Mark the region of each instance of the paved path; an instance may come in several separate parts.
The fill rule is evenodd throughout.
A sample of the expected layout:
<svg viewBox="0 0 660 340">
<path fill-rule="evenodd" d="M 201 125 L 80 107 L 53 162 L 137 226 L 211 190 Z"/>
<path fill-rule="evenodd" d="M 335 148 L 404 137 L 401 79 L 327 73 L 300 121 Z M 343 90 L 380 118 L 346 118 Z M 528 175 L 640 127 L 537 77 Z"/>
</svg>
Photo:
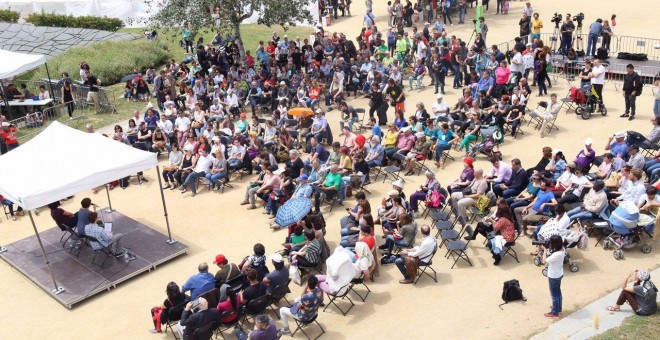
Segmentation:
<svg viewBox="0 0 660 340">
<path fill-rule="evenodd" d="M 606 310 L 606 307 L 615 303 L 621 289 L 617 289 L 574 313 L 562 318 L 555 323 L 549 326 L 547 330 L 532 337 L 533 340 L 559 339 L 587 339 L 593 336 L 604 332 L 610 329 L 620 326 L 624 319 L 634 314 L 627 303 L 623 306 L 621 312 L 610 312 Z M 651 272 L 651 278 L 656 280 L 660 279 L 660 268 Z M 594 329 L 594 316 L 599 315 L 599 325 L 598 329 Z M 658 300 L 660 303 L 660 295 Z"/>
</svg>

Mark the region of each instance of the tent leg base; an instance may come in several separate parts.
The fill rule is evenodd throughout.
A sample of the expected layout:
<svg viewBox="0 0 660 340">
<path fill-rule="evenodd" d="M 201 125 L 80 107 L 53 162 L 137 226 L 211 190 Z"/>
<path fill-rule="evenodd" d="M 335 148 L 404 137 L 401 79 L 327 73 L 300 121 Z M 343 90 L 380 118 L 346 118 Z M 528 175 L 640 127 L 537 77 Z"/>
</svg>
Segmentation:
<svg viewBox="0 0 660 340">
<path fill-rule="evenodd" d="M 168 239 L 166 242 L 166 243 L 171 245 L 176 243 L 178 242 L 177 240 L 170 238 L 172 239 Z"/>
<path fill-rule="evenodd" d="M 64 292 L 66 290 L 62 287 L 56 287 L 56 288 L 51 290 L 51 292 L 55 294 L 56 295 L 58 295 Z"/>
<path fill-rule="evenodd" d="M 5 247 L 0 247 L 0 254 L 6 252 L 7 250 L 7 248 Z"/>
<path fill-rule="evenodd" d="M 115 211 L 114 210 L 110 208 L 109 208 L 105 209 L 106 214 L 107 213 L 111 213 Z"/>
</svg>

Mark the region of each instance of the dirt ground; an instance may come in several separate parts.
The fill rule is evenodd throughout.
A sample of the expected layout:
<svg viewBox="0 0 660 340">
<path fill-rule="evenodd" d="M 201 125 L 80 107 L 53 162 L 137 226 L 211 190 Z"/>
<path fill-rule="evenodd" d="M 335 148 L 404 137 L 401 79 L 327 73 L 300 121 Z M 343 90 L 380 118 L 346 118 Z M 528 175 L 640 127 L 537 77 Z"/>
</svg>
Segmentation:
<svg viewBox="0 0 660 340">
<path fill-rule="evenodd" d="M 169 339 L 172 334 L 152 335 L 147 330 L 152 327 L 148 309 L 163 302 L 166 284 L 172 280 L 182 285 L 202 261 L 212 264 L 215 254 L 223 253 L 234 263 L 251 253 L 252 245 L 257 242 L 265 244 L 268 255 L 280 250 L 285 231 L 274 232 L 268 228 L 268 218 L 258 210 L 250 211 L 239 205 L 249 179 L 245 178 L 222 194 L 203 190 L 195 197 L 175 191 L 165 192 L 174 237 L 190 246 L 189 254 L 161 266 L 156 270 L 121 284 L 111 291 L 100 294 L 71 310 L 64 308 L 4 262 L 0 265 L 1 286 L 6 293 L 0 313 L 1 339 L 31 339 L 56 336 L 73 335 L 96 339 Z M 436 255 L 433 267 L 438 271 L 438 284 L 426 277 L 417 285 L 399 285 L 400 274 L 394 266 L 381 267 L 380 276 L 370 286 L 372 292 L 365 304 L 361 302 L 345 317 L 335 311 L 321 312 L 318 320 L 327 331 L 325 339 L 407 338 L 418 339 L 439 336 L 450 338 L 525 338 L 548 326 L 552 321 L 542 318 L 550 303 L 547 280 L 533 263 L 529 238 L 516 245 L 520 263 L 507 256 L 499 267 L 494 267 L 489 253 L 480 240 L 471 244 L 468 253 L 475 266 L 462 263 L 450 270 L 452 262 Z M 515 140 L 507 139 L 501 148 L 505 160 L 520 157 L 524 166 L 535 166 L 544 146 L 562 149 L 569 158 L 576 154 L 585 138 L 592 137 L 598 154 L 603 152 L 608 136 L 619 130 L 635 130 L 646 134 L 651 129 L 652 105 L 651 86 L 645 86 L 644 93 L 638 100 L 638 118 L 632 122 L 619 118 L 624 104 L 622 96 L 609 82 L 605 87 L 604 99 L 610 112 L 606 117 L 595 116 L 586 121 L 571 113 L 561 112 L 557 122 L 559 129 L 543 139 L 531 127 L 523 127 L 524 135 Z M 581 270 L 577 273 L 566 272 L 563 282 L 564 314 L 568 314 L 618 286 L 623 273 L 633 268 L 654 268 L 660 261 L 657 249 L 645 255 L 637 248 L 625 251 L 626 259 L 618 262 L 609 251 L 593 247 L 595 240 L 591 238 L 590 247 L 586 252 L 575 249 L 570 252 Z M 637 1 L 637 6 L 622 6 L 620 1 L 609 0 L 582 2 L 558 0 L 532 3 L 541 14 L 548 33 L 552 12 L 586 13 L 586 27 L 598 16 L 608 18 L 616 12 L 619 24 L 614 28 L 616 35 L 649 36 L 646 27 L 654 27 L 654 16 L 641 14 L 640 9 L 660 9 L 658 2 L 650 0 Z M 113 208 L 165 233 L 165 227 L 155 169 L 145 172 L 150 183 L 111 191 Z M 486 15 L 490 28 L 488 43 L 506 42 L 518 33 L 518 22 L 523 2 L 511 2 L 510 15 L 494 15 L 494 7 Z M 24 217 L 15 222 L 3 220 L 0 226 L 0 244 L 10 243 L 33 234 L 28 218 Z M 364 9 L 362 0 L 352 4 L 353 17 L 341 19 L 330 27 L 329 31 L 342 30 L 352 39 L 358 34 Z M 519 279 L 528 302 L 507 304 L 500 311 L 502 281 Z M 336 208 L 330 213 L 323 207 L 328 223 L 328 239 L 332 248 L 339 240 L 339 219 L 344 215 L 343 208 Z M 462 154 L 452 151 L 457 160 L 436 173 L 444 186 L 460 173 Z M 105 194 L 84 192 L 64 204 L 65 209 L 75 212 L 81 199 L 88 196 L 101 206 L 107 205 Z M 433 88 L 427 87 L 420 93 L 408 93 L 407 107 L 411 110 L 416 102 L 421 101 L 429 107 L 433 99 Z M 372 195 L 368 197 L 374 205 L 380 201 L 390 184 L 371 184 Z M 42 231 L 54 225 L 47 211 L 43 209 L 35 221 Z M 467 39 L 471 28 L 467 24 L 448 27 L 450 33 Z M 423 181 L 423 176 L 406 177 L 406 193 L 411 194 Z M 567 80 L 554 81 L 550 91 L 563 96 L 569 88 Z M 373 2 L 378 24 L 385 21 L 384 0 Z M 453 105 L 459 93 L 448 86 L 446 98 Z M 482 156 L 477 159 L 476 166 L 489 170 L 491 164 Z M 336 132 L 338 114 L 336 109 L 327 115 Z M 351 106 L 366 107 L 367 99 L 351 99 Z M 301 290 L 294 286 L 292 296 L 297 296 Z M 535 108 L 538 98 L 533 97 L 530 106 Z M 475 15 L 469 10 L 468 23 Z M 350 198 L 344 206 L 354 205 Z"/>
</svg>

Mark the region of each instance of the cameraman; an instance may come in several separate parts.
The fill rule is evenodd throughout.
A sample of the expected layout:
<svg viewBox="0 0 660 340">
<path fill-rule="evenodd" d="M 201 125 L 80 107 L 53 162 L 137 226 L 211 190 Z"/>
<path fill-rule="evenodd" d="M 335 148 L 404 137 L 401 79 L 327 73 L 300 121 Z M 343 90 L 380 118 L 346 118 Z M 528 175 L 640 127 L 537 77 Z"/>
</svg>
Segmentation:
<svg viewBox="0 0 660 340">
<path fill-rule="evenodd" d="M 560 49 L 562 55 L 567 56 L 569 50 L 572 46 L 572 34 L 575 29 L 575 25 L 569 16 L 565 21 L 562 25 L 560 30 L 561 32 L 561 42 Z"/>
<path fill-rule="evenodd" d="M 595 22 L 590 25 L 589 30 L 587 46 L 585 53 L 586 56 L 595 56 L 597 48 L 598 37 L 601 35 L 603 27 L 602 23 L 602 19 L 598 18 Z"/>
</svg>

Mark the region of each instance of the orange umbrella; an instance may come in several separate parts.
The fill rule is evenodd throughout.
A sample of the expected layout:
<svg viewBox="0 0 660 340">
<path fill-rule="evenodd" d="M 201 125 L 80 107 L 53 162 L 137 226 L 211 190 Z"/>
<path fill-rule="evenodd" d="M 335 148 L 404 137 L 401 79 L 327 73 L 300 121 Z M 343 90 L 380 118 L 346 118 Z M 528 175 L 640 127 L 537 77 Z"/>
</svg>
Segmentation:
<svg viewBox="0 0 660 340">
<path fill-rule="evenodd" d="M 314 113 L 311 109 L 307 108 L 293 108 L 288 111 L 288 114 L 295 117 L 298 116 L 305 118 L 306 117 L 312 116 L 315 114 Z"/>
</svg>

